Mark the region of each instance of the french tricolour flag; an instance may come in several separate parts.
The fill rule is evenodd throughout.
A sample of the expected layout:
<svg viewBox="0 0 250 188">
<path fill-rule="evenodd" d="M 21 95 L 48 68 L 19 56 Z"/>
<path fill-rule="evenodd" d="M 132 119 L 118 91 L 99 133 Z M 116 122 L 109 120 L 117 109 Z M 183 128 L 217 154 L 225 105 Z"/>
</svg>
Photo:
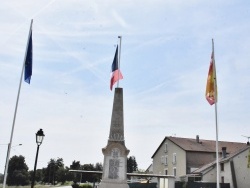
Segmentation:
<svg viewBox="0 0 250 188">
<path fill-rule="evenodd" d="M 118 63 L 118 44 L 117 46 L 114 58 L 111 69 L 111 76 L 110 85 L 110 89 L 111 91 L 113 86 L 118 80 L 123 79 L 123 77 L 121 71 L 119 70 Z"/>
</svg>

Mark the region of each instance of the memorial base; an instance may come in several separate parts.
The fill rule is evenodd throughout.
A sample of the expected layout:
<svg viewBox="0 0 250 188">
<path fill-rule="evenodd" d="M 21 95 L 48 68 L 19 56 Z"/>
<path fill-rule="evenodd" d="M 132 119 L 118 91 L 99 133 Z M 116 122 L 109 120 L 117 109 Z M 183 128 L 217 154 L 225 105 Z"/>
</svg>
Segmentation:
<svg viewBox="0 0 250 188">
<path fill-rule="evenodd" d="M 127 183 L 117 182 L 109 182 L 105 181 L 104 183 L 103 181 L 99 184 L 98 188 L 129 188 L 129 185 Z"/>
</svg>

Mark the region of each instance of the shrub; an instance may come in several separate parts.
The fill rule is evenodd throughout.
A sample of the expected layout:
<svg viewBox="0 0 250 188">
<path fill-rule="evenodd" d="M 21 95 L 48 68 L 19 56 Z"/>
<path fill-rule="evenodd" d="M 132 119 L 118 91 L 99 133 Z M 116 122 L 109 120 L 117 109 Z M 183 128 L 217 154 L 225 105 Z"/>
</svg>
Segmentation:
<svg viewBox="0 0 250 188">
<path fill-rule="evenodd" d="M 88 184 L 84 184 L 80 185 L 74 182 L 71 186 L 73 187 L 71 188 L 92 188 L 92 186 Z"/>
<path fill-rule="evenodd" d="M 92 186 L 88 184 L 84 184 L 79 186 L 81 187 L 79 188 L 92 188 Z"/>
<path fill-rule="evenodd" d="M 80 188 L 79 183 L 78 185 L 75 181 L 71 186 L 73 187 L 71 188 Z"/>
</svg>

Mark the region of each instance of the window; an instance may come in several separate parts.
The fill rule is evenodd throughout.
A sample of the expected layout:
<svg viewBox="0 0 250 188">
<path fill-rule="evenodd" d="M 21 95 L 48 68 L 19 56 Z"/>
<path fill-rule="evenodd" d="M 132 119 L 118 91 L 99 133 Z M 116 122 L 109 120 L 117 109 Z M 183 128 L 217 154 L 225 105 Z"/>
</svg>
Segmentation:
<svg viewBox="0 0 250 188">
<path fill-rule="evenodd" d="M 174 167 L 173 170 L 173 176 L 176 176 L 177 172 L 176 167 Z"/>
<path fill-rule="evenodd" d="M 164 164 L 164 156 L 161 156 L 161 163 Z"/>
<path fill-rule="evenodd" d="M 166 142 L 164 145 L 164 152 L 167 153 L 168 151 L 168 144 Z"/>
<path fill-rule="evenodd" d="M 167 165 L 168 165 L 168 156 L 166 155 L 164 156 L 162 156 L 161 159 L 161 163 Z"/>
<path fill-rule="evenodd" d="M 173 164 L 176 164 L 176 153 L 173 153 Z"/>
<path fill-rule="evenodd" d="M 164 164 L 167 165 L 168 165 L 168 156 L 166 155 L 164 159 Z"/>
<path fill-rule="evenodd" d="M 165 175 L 168 175 L 168 169 L 165 169 Z"/>
<path fill-rule="evenodd" d="M 224 183 L 224 176 L 221 176 L 221 183 Z"/>
<path fill-rule="evenodd" d="M 221 163 L 221 165 L 220 163 L 221 171 L 224 171 L 224 163 Z"/>
</svg>

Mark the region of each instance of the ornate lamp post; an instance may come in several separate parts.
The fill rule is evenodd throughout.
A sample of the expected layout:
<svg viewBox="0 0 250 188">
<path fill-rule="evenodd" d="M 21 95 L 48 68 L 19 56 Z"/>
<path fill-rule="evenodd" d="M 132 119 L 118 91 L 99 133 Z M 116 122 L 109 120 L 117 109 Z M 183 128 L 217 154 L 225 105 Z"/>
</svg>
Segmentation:
<svg viewBox="0 0 250 188">
<path fill-rule="evenodd" d="M 31 187 L 32 188 L 34 187 L 35 176 L 36 172 L 37 160 L 38 158 L 39 148 L 42 143 L 44 136 L 45 136 L 42 129 L 40 129 L 36 134 L 36 136 L 37 150 L 36 155 L 34 169 L 32 180 Z"/>
</svg>

